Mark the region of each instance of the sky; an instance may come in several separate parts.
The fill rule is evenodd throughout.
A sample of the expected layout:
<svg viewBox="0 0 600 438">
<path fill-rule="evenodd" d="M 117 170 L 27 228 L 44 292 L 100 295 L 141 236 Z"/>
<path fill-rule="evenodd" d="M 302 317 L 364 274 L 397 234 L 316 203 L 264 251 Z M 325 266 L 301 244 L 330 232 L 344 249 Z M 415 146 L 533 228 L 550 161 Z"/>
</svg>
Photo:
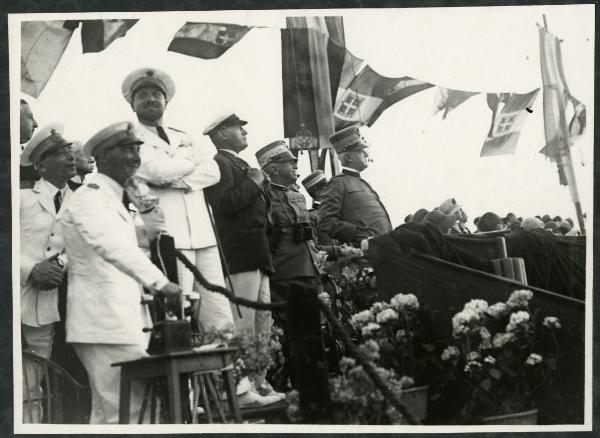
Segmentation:
<svg viewBox="0 0 600 438">
<path fill-rule="evenodd" d="M 98 54 L 82 54 L 78 29 L 51 79 L 38 99 L 19 93 L 18 70 L 18 26 L 11 28 L 11 98 L 16 109 L 19 96 L 29 101 L 40 126 L 57 120 L 65 124 L 65 137 L 85 141 L 100 129 L 113 122 L 135 119 L 133 113 L 121 94 L 121 82 L 135 68 L 151 66 L 168 71 L 178 88 L 165 113 L 165 124 L 191 133 L 198 142 L 208 142 L 201 132 L 218 114 L 230 109 L 247 121 L 249 147 L 241 155 L 255 165 L 254 151 L 283 136 L 280 28 L 285 26 L 285 16 L 316 15 L 343 15 L 347 49 L 367 62 L 379 74 L 390 77 L 409 76 L 453 89 L 487 92 L 528 92 L 541 86 L 537 22 L 542 24 L 542 14 L 546 14 L 549 30 L 561 38 L 565 74 L 571 93 L 587 106 L 588 129 L 572 148 L 582 208 L 592 218 L 593 150 L 594 5 L 571 5 L 563 6 L 398 9 L 130 13 L 17 16 L 8 17 L 12 27 L 18 19 L 141 18 L 128 34 Z M 441 115 L 432 115 L 436 88 L 431 88 L 402 101 L 387 109 L 371 128 L 361 128 L 374 160 L 362 175 L 377 190 L 395 226 L 403 222 L 405 216 L 422 207 L 432 209 L 448 197 L 455 197 L 472 219 L 490 210 L 502 216 L 510 211 L 524 217 L 541 214 L 577 217 L 567 188 L 559 185 L 556 166 L 537 152 L 544 146 L 541 92 L 522 132 L 515 155 L 479 158 L 480 151 L 492 119 L 483 94 L 475 96 L 441 119 Z M 259 26 L 217 60 L 204 60 L 166 51 L 175 32 L 187 21 L 232 23 Z M 300 159 L 300 179 L 310 172 L 307 154 Z"/>
</svg>

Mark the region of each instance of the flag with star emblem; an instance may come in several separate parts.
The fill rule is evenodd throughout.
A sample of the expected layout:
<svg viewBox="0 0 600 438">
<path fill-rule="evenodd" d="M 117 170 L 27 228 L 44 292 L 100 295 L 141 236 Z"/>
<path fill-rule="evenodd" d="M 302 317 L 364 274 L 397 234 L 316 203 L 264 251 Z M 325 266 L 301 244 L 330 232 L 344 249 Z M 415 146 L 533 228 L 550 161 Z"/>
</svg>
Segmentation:
<svg viewBox="0 0 600 438">
<path fill-rule="evenodd" d="M 205 23 L 187 22 L 178 30 L 170 44 L 167 50 L 203 59 L 214 59 L 219 57 L 230 48 L 241 40 L 249 31 L 251 27 L 243 26 L 234 24 L 212 23 Z"/>
<path fill-rule="evenodd" d="M 131 27 L 137 23 L 138 19 L 114 19 L 110 20 L 82 20 L 81 35 L 83 53 L 99 52 L 107 48 L 113 42 L 117 39 L 123 37 Z"/>
<path fill-rule="evenodd" d="M 526 94 L 509 93 L 497 94 L 487 93 L 488 103 L 493 112 L 492 117 L 492 123 L 486 139 L 482 148 L 480 156 L 489 156 L 513 154 L 515 150 L 519 137 L 521 131 L 530 115 L 532 107 L 540 89 L 536 89 L 531 92 Z"/>
</svg>

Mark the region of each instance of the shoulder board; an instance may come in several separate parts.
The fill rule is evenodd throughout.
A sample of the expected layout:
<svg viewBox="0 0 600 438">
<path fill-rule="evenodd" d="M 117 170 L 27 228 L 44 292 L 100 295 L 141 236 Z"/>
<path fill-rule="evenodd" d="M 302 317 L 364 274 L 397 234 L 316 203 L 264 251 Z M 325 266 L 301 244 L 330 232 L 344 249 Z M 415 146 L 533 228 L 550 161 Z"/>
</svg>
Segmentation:
<svg viewBox="0 0 600 438">
<path fill-rule="evenodd" d="M 181 133 L 185 133 L 185 131 L 180 130 L 169 126 L 168 128 L 174 131 Z"/>
<path fill-rule="evenodd" d="M 86 187 L 88 187 L 92 189 L 99 189 L 100 187 L 95 183 L 90 183 L 86 184 Z"/>
<path fill-rule="evenodd" d="M 34 180 L 23 180 L 21 181 L 20 182 L 20 189 L 30 189 L 34 187 L 36 181 Z"/>
</svg>

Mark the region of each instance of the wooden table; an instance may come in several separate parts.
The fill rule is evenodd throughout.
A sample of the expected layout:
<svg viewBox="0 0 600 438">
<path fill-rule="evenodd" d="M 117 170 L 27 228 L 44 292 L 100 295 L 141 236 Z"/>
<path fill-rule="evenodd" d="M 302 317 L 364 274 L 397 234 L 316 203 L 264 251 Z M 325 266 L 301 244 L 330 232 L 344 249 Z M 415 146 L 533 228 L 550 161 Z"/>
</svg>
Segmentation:
<svg viewBox="0 0 600 438">
<path fill-rule="evenodd" d="M 129 424 L 130 410 L 131 382 L 137 380 L 156 379 L 166 377 L 168 389 L 168 400 L 170 423 L 179 424 L 183 422 L 180 385 L 180 376 L 197 372 L 221 372 L 225 385 L 228 403 L 235 422 L 241 423 L 241 416 L 236 394 L 236 386 L 233 374 L 233 357 L 237 349 L 232 347 L 224 347 L 205 350 L 188 350 L 148 356 L 136 360 L 116 363 L 111 366 L 121 366 L 119 413 L 119 424 Z"/>
</svg>

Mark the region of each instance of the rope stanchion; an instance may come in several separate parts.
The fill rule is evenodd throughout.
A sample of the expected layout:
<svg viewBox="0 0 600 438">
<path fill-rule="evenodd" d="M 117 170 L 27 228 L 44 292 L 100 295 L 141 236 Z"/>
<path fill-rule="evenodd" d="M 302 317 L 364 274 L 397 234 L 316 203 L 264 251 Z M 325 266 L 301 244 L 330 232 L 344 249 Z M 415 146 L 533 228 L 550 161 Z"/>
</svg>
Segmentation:
<svg viewBox="0 0 600 438">
<path fill-rule="evenodd" d="M 249 300 L 241 297 L 236 296 L 229 290 L 222 286 L 212 284 L 206 280 L 197 267 L 192 263 L 189 260 L 180 250 L 175 249 L 175 254 L 176 256 L 188 270 L 190 270 L 200 285 L 209 291 L 219 293 L 227 297 L 229 301 L 233 303 L 259 310 L 281 310 L 286 307 L 286 303 L 281 302 L 279 303 L 266 303 Z"/>
<path fill-rule="evenodd" d="M 421 424 L 408 409 L 399 399 L 397 395 L 390 389 L 376 371 L 373 364 L 357 347 L 351 340 L 349 335 L 340 324 L 330 307 L 320 298 L 318 298 L 319 308 L 331 325 L 334 331 L 342 340 L 347 350 L 357 361 L 362 367 L 386 400 L 390 402 L 411 425 L 419 425 Z M 282 310 L 288 305 L 282 302 L 278 303 L 266 303 L 253 301 L 233 295 L 232 292 L 224 287 L 212 284 L 208 282 L 195 265 L 190 262 L 185 255 L 178 250 L 175 250 L 175 254 L 185 267 L 191 271 L 199 284 L 209 291 L 219 293 L 227 297 L 233 303 L 259 310 Z M 306 285 L 300 282 L 290 282 L 290 290 L 298 287 L 306 288 Z"/>
</svg>

